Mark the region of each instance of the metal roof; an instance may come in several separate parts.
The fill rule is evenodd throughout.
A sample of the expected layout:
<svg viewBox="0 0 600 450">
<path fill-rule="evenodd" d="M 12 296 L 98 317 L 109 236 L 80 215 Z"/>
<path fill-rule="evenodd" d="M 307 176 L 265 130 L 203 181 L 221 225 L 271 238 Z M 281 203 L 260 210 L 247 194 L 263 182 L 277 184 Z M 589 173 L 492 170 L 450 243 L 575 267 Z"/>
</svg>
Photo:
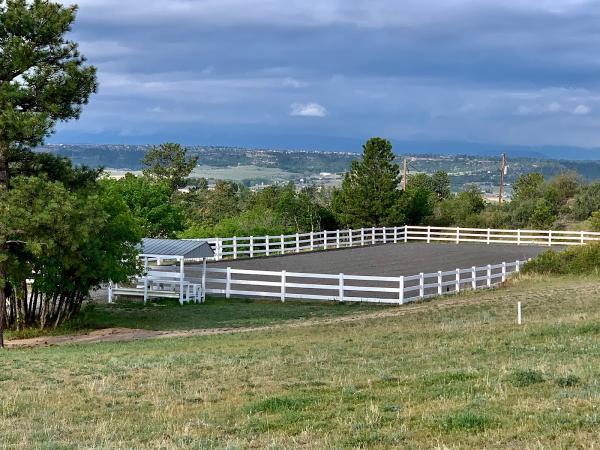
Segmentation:
<svg viewBox="0 0 600 450">
<path fill-rule="evenodd" d="M 138 247 L 140 251 L 140 256 L 180 257 L 189 258 L 205 258 L 214 256 L 213 250 L 207 241 L 193 240 L 159 239 L 144 238 L 141 245 Z"/>
</svg>

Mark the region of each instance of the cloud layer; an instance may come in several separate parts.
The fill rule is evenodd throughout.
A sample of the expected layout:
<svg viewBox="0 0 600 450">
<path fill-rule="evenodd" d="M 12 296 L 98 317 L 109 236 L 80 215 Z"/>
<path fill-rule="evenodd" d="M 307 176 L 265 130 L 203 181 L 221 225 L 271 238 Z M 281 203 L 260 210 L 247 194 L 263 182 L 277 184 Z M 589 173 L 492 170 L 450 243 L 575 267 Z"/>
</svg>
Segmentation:
<svg viewBox="0 0 600 450">
<path fill-rule="evenodd" d="M 363 139 L 376 134 L 398 139 L 463 140 L 517 144 L 545 144 L 600 145 L 600 79 L 598 75 L 600 36 L 596 31 L 600 13 L 599 2 L 580 0 L 519 0 L 507 1 L 443 0 L 397 2 L 392 0 L 194 0 L 80 0 L 79 18 L 72 34 L 91 63 L 99 67 L 100 88 L 79 122 L 62 125 L 53 141 L 154 142 L 171 138 L 187 143 L 305 146 L 327 146 L 327 137 Z M 305 116 L 320 120 L 300 120 Z"/>
</svg>

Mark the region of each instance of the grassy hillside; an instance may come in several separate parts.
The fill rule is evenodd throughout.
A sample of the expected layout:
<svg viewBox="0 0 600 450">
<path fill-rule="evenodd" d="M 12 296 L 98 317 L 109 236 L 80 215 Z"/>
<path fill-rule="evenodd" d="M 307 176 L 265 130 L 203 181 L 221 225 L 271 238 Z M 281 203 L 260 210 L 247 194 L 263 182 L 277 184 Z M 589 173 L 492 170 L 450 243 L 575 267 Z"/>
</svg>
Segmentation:
<svg viewBox="0 0 600 450">
<path fill-rule="evenodd" d="M 474 448 L 588 448 L 600 439 L 600 285 L 592 279 L 536 278 L 521 281 L 507 289 L 473 293 L 384 311 L 394 316 L 258 332 L 179 339 L 13 350 L 0 354 L 0 431 L 3 445 L 13 448 L 158 448 Z M 515 325 L 515 304 L 520 300 L 524 305 L 525 326 Z"/>
</svg>

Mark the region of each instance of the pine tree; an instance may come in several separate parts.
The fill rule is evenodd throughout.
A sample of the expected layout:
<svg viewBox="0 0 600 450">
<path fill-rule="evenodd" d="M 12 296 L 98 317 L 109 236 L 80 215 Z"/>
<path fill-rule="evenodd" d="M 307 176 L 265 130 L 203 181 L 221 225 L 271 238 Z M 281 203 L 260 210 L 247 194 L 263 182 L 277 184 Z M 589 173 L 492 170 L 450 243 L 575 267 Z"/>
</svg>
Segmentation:
<svg viewBox="0 0 600 450">
<path fill-rule="evenodd" d="M 345 176 L 340 190 L 335 193 L 333 201 L 333 206 L 340 221 L 343 225 L 353 227 L 382 226 L 396 225 L 403 220 L 398 205 L 402 193 L 399 189 L 401 178 L 399 174 L 399 166 L 395 163 L 395 159 L 390 141 L 376 137 L 368 140 L 363 146 L 362 160 L 352 162 L 351 170 Z"/>
<path fill-rule="evenodd" d="M 144 165 L 143 172 L 144 176 L 160 181 L 166 181 L 173 192 L 178 189 L 185 186 L 185 180 L 191 173 L 193 169 L 197 166 L 198 160 L 197 156 L 187 157 L 187 149 L 176 143 L 164 143 L 157 147 L 153 145 L 144 156 L 142 163 Z"/>
<path fill-rule="evenodd" d="M 94 67 L 85 64 L 85 58 L 79 53 L 77 44 L 65 38 L 75 18 L 77 8 L 46 0 L 7 0 L 0 2 L 0 190 L 8 190 L 10 182 L 10 162 L 19 162 L 27 148 L 41 144 L 46 136 L 50 134 L 57 122 L 78 118 L 81 112 L 81 107 L 96 89 L 96 72 Z M 2 330 L 5 309 L 6 265 L 4 261 L 9 250 L 6 240 L 0 236 L 0 254 L 5 254 L 0 260 L 0 348 L 2 344 Z"/>
</svg>

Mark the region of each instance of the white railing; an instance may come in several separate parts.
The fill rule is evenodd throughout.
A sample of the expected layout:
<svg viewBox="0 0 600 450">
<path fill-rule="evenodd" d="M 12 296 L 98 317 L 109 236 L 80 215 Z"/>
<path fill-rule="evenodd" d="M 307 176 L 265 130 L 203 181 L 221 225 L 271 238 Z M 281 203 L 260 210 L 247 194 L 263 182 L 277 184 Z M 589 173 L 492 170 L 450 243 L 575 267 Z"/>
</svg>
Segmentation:
<svg viewBox="0 0 600 450">
<path fill-rule="evenodd" d="M 218 238 L 207 239 L 216 251 L 215 260 L 249 258 L 305 252 L 392 243 L 404 243 L 412 241 L 470 243 L 564 246 L 569 245 L 581 245 L 594 241 L 600 241 L 600 233 L 584 231 L 526 230 L 488 229 L 450 227 L 408 226 L 399 227 L 378 227 L 290 234 L 273 236 Z"/>
<path fill-rule="evenodd" d="M 342 273 L 338 274 L 325 274 L 276 271 L 247 270 L 227 268 L 207 268 L 206 293 L 229 297 L 258 297 L 275 298 L 283 302 L 289 299 L 377 303 L 386 304 L 402 304 L 416 300 L 469 290 L 493 287 L 505 281 L 510 273 L 519 272 L 524 260 L 515 262 L 430 273 L 421 273 L 417 275 L 392 277 L 347 275 Z"/>
</svg>

